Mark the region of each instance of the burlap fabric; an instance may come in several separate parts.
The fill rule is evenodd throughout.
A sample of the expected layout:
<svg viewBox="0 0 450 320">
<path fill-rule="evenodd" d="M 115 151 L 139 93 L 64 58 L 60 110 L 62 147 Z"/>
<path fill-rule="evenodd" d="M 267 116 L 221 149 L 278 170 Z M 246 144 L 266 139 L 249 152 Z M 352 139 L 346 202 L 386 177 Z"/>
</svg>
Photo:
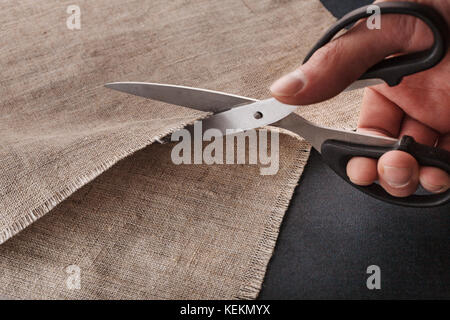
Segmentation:
<svg viewBox="0 0 450 320">
<path fill-rule="evenodd" d="M 76 1 L 81 10 L 81 30 L 69 30 L 66 25 L 68 1 L 0 1 L 1 76 L 0 83 L 0 278 L 0 295 L 12 298 L 163 299 L 256 298 L 277 238 L 280 223 L 309 154 L 309 145 L 301 139 L 287 135 L 280 135 L 280 169 L 277 175 L 261 176 L 257 165 L 174 165 L 170 158 L 171 145 L 150 144 L 157 139 L 207 114 L 185 108 L 172 106 L 104 89 L 102 84 L 113 81 L 149 81 L 202 87 L 257 98 L 268 98 L 268 87 L 273 80 L 295 67 L 318 37 L 334 20 L 318 1 L 305 0 L 301 1 L 120 1 L 116 0 Z M 361 92 L 353 92 L 316 106 L 301 107 L 298 112 L 315 122 L 342 128 L 354 128 Z M 67 266 L 77 265 L 81 271 L 81 285 L 79 289 L 67 287 Z"/>
</svg>

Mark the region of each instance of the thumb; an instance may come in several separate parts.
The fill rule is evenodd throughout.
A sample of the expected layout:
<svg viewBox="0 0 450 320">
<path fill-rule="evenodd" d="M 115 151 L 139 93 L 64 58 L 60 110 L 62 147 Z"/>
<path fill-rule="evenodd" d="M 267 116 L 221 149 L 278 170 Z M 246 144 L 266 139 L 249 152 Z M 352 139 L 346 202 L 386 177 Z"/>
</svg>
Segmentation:
<svg viewBox="0 0 450 320">
<path fill-rule="evenodd" d="M 316 51 L 308 61 L 297 69 L 274 82 L 270 89 L 273 96 L 284 103 L 302 105 L 316 103 L 331 98 L 339 93 L 356 80 L 369 68 L 389 55 L 400 52 L 407 48 L 409 44 L 409 37 L 400 35 L 406 33 L 400 32 L 401 28 L 398 21 L 393 20 L 393 16 L 383 16 L 382 29 L 368 29 L 364 20 L 359 23 L 343 35 Z"/>
</svg>

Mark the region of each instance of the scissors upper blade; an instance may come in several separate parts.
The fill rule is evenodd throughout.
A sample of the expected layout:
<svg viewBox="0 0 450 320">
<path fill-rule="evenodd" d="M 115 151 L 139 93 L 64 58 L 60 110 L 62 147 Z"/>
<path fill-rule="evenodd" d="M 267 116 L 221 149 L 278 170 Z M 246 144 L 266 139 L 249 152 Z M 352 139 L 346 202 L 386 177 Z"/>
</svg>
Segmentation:
<svg viewBox="0 0 450 320">
<path fill-rule="evenodd" d="M 187 107 L 206 112 L 218 113 L 232 108 L 236 106 L 248 103 L 256 102 L 258 100 L 221 92 L 203 89 L 181 86 L 155 83 L 133 82 L 116 82 L 106 84 L 105 87 L 127 93 L 176 105 Z"/>
</svg>

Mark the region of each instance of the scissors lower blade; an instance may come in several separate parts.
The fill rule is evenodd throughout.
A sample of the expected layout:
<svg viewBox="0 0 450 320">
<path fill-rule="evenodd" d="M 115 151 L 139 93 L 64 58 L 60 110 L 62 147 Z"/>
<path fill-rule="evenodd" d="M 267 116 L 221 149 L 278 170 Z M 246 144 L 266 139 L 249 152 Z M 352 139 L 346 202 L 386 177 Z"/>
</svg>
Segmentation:
<svg viewBox="0 0 450 320">
<path fill-rule="evenodd" d="M 291 114 L 277 122 L 271 125 L 286 129 L 301 136 L 306 140 L 320 153 L 323 142 L 327 140 L 337 140 L 345 142 L 365 145 L 370 146 L 381 146 L 386 147 L 395 145 L 398 141 L 397 139 L 386 137 L 365 134 L 344 130 L 335 129 L 318 126 L 310 122 L 296 114 Z"/>
<path fill-rule="evenodd" d="M 272 97 L 271 99 L 262 100 L 219 113 L 202 120 L 202 131 L 204 132 L 209 129 L 214 129 L 219 130 L 222 135 L 226 135 L 257 128 L 271 124 L 287 116 L 296 110 L 297 106 L 287 105 L 283 104 Z"/>
<path fill-rule="evenodd" d="M 221 112 L 242 104 L 255 102 L 258 100 L 236 95 L 215 91 L 190 87 L 164 84 L 155 83 L 133 82 L 117 82 L 105 84 L 105 87 L 126 93 L 159 101 L 190 108 L 206 112 L 211 112 L 216 113 Z"/>
<path fill-rule="evenodd" d="M 202 120 L 202 131 L 204 132 L 209 129 L 218 129 L 223 135 L 232 134 L 236 132 L 252 129 L 268 125 L 275 126 L 288 130 L 302 137 L 310 143 L 317 150 L 321 152 L 322 143 L 328 140 L 337 140 L 346 142 L 371 146 L 393 146 L 399 141 L 393 138 L 362 134 L 350 131 L 322 127 L 314 124 L 308 121 L 297 114 L 293 113 L 297 108 L 293 106 L 284 104 L 272 98 L 271 99 L 263 100 L 216 114 Z"/>
</svg>

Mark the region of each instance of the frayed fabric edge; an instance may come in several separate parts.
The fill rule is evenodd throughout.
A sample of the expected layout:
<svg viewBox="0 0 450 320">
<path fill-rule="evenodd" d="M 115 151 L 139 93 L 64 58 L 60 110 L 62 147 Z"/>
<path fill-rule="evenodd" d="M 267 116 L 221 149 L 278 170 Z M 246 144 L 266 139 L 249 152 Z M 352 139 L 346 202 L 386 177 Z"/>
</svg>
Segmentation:
<svg viewBox="0 0 450 320">
<path fill-rule="evenodd" d="M 119 154 L 111 160 L 102 163 L 94 169 L 77 177 L 65 186 L 66 187 L 59 191 L 52 197 L 43 202 L 42 204 L 37 207 L 32 209 L 24 216 L 17 220 L 9 226 L 0 231 L 0 245 L 2 244 L 23 230 L 42 217 L 75 192 L 82 187 L 96 178 L 110 168 L 119 161 L 148 146 L 155 142 L 159 142 L 163 138 L 174 132 L 194 123 L 196 121 L 201 120 L 209 116 L 209 114 L 205 114 L 205 115 L 162 132 L 162 133 L 152 137 L 148 140 L 144 140 L 142 144 L 137 145 L 133 148 L 128 149 Z"/>
<path fill-rule="evenodd" d="M 281 190 L 271 215 L 267 223 L 261 240 L 251 260 L 250 265 L 243 277 L 245 282 L 241 287 L 238 294 L 235 298 L 241 300 L 247 300 L 256 299 L 261 289 L 268 264 L 272 256 L 278 237 L 280 227 L 293 195 L 296 187 L 302 174 L 310 154 L 311 147 L 306 141 L 292 133 L 284 129 L 276 128 L 275 130 L 300 140 L 301 144 L 299 148 L 299 152 L 290 170 L 291 172 L 284 188 Z M 269 127 L 273 130 L 275 128 Z"/>
</svg>

